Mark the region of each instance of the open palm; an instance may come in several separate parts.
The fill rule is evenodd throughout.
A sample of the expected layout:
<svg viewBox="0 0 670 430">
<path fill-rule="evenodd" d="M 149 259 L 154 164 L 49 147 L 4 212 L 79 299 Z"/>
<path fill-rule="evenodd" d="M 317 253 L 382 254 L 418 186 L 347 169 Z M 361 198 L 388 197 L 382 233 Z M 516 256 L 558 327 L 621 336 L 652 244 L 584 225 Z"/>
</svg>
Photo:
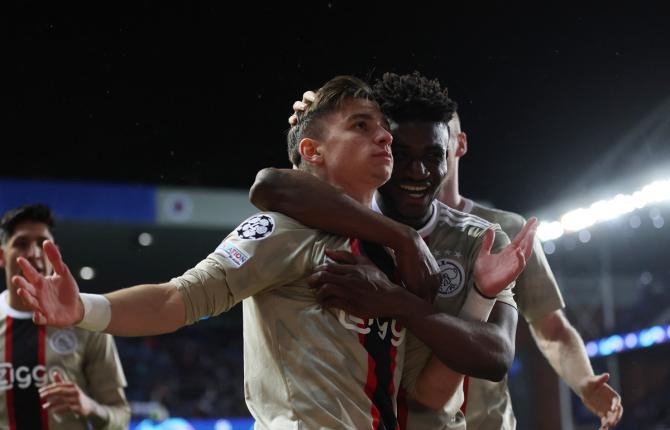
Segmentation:
<svg viewBox="0 0 670 430">
<path fill-rule="evenodd" d="M 533 242 L 537 225 L 537 219 L 533 217 L 526 224 L 509 245 L 502 249 L 499 253 L 490 254 L 495 237 L 495 232 L 491 229 L 486 231 L 474 268 L 474 277 L 477 287 L 483 295 L 493 298 L 518 277 L 525 267 L 526 261 L 532 253 Z"/>
<path fill-rule="evenodd" d="M 48 276 L 40 275 L 25 258 L 20 257 L 17 261 L 23 272 L 23 276 L 13 276 L 12 281 L 18 288 L 17 292 L 33 311 L 33 319 L 36 324 L 63 327 L 75 324 L 83 318 L 83 307 L 79 299 L 79 288 L 68 268 L 63 261 L 59 251 L 53 242 L 48 240 L 43 243 L 43 249 L 54 268 L 54 273 Z"/>
</svg>

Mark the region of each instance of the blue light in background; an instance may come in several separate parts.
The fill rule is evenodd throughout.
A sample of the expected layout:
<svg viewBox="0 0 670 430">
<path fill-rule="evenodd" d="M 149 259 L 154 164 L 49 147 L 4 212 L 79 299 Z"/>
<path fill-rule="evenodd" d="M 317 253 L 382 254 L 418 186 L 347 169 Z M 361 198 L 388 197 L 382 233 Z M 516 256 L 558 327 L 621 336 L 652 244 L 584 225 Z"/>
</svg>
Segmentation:
<svg viewBox="0 0 670 430">
<path fill-rule="evenodd" d="M 639 331 L 622 334 L 615 334 L 607 337 L 586 342 L 586 350 L 589 357 L 606 356 L 630 350 L 649 347 L 670 341 L 670 326 L 653 326 Z"/>
</svg>

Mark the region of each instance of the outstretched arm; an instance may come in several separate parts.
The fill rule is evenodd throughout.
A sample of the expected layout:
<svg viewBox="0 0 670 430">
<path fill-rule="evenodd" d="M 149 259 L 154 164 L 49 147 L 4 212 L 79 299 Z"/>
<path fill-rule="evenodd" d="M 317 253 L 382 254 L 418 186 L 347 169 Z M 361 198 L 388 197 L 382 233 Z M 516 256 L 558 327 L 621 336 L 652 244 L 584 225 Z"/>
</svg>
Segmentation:
<svg viewBox="0 0 670 430">
<path fill-rule="evenodd" d="M 99 329 L 115 335 L 128 336 L 151 335 L 172 332 L 185 324 L 186 318 L 185 304 L 177 288 L 169 284 L 155 284 L 151 285 L 141 285 L 121 290 L 105 295 L 111 309 L 106 308 L 104 302 L 98 295 L 96 303 L 103 303 L 102 307 L 94 304 L 91 312 L 102 317 L 101 321 L 107 321 Z M 44 276 L 37 272 L 28 261 L 21 257 L 17 259 L 24 276 L 15 276 L 11 281 L 19 287 L 18 293 L 33 310 L 33 319 L 36 324 L 63 327 L 78 324 L 83 320 L 85 312 L 84 305 L 76 282 L 67 266 L 63 261 L 59 251 L 53 242 L 46 240 L 43 244 L 44 251 L 54 267 L 54 275 Z"/>
<path fill-rule="evenodd" d="M 582 338 L 565 317 L 561 310 L 557 310 L 530 323 L 531 332 L 539 348 L 558 374 L 582 400 L 585 406 L 593 413 L 601 418 L 601 429 L 606 429 L 617 424 L 621 418 L 623 411 L 620 395 L 608 384 L 609 374 L 595 375 L 587 355 Z"/>
<path fill-rule="evenodd" d="M 250 199 L 253 204 L 264 210 L 280 212 L 310 227 L 347 237 L 354 237 L 390 247 L 396 252 L 396 261 L 401 278 L 410 290 L 421 297 L 431 300 L 438 281 L 439 269 L 425 242 L 414 229 L 382 215 L 359 203 L 335 187 L 306 172 L 294 169 L 284 169 L 266 168 L 259 172 L 250 191 Z"/>
</svg>

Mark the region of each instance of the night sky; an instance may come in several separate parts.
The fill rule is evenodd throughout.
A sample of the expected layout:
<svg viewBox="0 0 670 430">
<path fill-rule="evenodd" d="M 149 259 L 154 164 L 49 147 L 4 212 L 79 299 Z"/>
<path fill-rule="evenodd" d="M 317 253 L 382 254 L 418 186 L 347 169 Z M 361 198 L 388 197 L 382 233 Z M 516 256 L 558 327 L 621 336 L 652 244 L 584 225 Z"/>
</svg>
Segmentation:
<svg viewBox="0 0 670 430">
<path fill-rule="evenodd" d="M 627 157 L 641 147 L 621 139 L 670 98 L 670 16 L 664 11 L 632 5 L 603 17 L 584 10 L 554 10 L 533 16 L 500 6 L 452 9 L 413 2 L 399 6 L 370 2 L 295 1 L 241 4 L 184 2 L 180 7 L 142 1 L 128 8 L 59 4 L 49 7 L 29 1 L 8 7 L 9 44 L 4 53 L 6 111 L 0 177 L 54 178 L 189 186 L 249 188 L 258 169 L 268 166 L 288 167 L 284 139 L 291 102 L 336 74 L 353 74 L 363 78 L 376 78 L 386 71 L 405 73 L 417 70 L 449 87 L 451 96 L 458 102 L 463 126 L 469 137 L 470 151 L 461 163 L 462 192 L 469 196 L 487 200 L 502 208 L 527 214 L 585 187 L 600 186 L 626 170 L 616 163 L 602 163 L 608 153 L 624 145 L 618 157 Z M 647 147 L 648 159 L 670 161 L 670 140 Z"/>
</svg>

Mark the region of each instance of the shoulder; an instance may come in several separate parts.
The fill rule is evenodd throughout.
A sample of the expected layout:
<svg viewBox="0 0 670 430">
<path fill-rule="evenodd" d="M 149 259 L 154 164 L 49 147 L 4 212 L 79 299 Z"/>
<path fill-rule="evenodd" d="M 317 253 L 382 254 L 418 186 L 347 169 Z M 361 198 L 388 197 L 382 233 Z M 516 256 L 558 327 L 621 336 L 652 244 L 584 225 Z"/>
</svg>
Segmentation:
<svg viewBox="0 0 670 430">
<path fill-rule="evenodd" d="M 525 218 L 519 214 L 509 211 L 508 211 L 486 207 L 475 203 L 472 213 L 493 223 L 499 224 L 501 228 L 508 236 L 513 237 L 522 229 L 526 222 Z"/>
<path fill-rule="evenodd" d="M 253 242 L 265 241 L 270 238 L 273 243 L 279 237 L 285 238 L 294 236 L 307 237 L 315 235 L 318 231 L 310 228 L 283 214 L 275 212 L 258 212 L 244 220 L 231 231 L 230 231 L 225 240 L 241 241 L 250 243 Z"/>
<path fill-rule="evenodd" d="M 449 226 L 449 227 L 466 232 L 474 233 L 475 232 L 480 233 L 490 228 L 496 228 L 496 222 L 485 219 L 477 214 L 462 212 L 448 206 L 441 202 L 437 202 L 436 209 L 438 211 L 438 221 Z"/>
</svg>

